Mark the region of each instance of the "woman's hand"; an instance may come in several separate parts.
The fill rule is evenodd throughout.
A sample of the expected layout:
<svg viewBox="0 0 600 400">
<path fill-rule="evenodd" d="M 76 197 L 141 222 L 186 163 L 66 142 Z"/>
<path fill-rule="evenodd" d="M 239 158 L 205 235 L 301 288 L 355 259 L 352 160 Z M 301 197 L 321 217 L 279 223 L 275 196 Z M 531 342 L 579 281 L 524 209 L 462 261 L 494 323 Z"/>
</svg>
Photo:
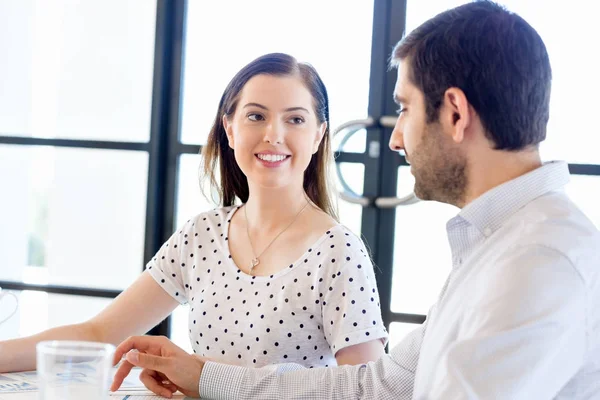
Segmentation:
<svg viewBox="0 0 600 400">
<path fill-rule="evenodd" d="M 134 366 L 143 368 L 140 379 L 149 390 L 159 395 L 169 398 L 178 390 L 189 397 L 199 397 L 199 385 L 200 377 L 204 363 L 204 359 L 187 353 L 165 337 L 147 336 L 135 336 L 127 339 L 118 346 L 115 353 L 114 364 L 121 360 L 122 356 L 126 354 L 125 358 L 116 373 L 110 391 L 116 391 Z"/>
</svg>

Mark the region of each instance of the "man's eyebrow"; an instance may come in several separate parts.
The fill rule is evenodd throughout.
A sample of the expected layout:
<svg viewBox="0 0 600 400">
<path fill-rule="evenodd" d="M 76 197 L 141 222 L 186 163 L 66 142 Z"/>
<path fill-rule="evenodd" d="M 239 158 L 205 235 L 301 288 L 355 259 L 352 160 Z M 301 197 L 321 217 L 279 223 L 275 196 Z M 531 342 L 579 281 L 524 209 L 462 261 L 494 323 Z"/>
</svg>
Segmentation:
<svg viewBox="0 0 600 400">
<path fill-rule="evenodd" d="M 395 94 L 397 95 L 394 95 L 394 102 L 399 105 L 407 103 L 407 100 L 403 97 L 399 95 Z"/>
</svg>

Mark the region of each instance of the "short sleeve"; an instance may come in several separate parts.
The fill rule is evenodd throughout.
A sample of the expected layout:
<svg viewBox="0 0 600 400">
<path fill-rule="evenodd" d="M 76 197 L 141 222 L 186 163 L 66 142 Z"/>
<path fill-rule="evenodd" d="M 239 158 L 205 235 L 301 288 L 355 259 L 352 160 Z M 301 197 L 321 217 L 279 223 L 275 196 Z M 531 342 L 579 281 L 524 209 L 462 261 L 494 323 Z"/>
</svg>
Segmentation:
<svg viewBox="0 0 600 400">
<path fill-rule="evenodd" d="M 344 263 L 337 272 L 332 271 L 325 282 L 325 289 L 324 303 L 322 307 L 324 332 L 334 354 L 342 348 L 378 339 L 382 339 L 383 344 L 387 343 L 388 335 L 382 320 L 379 298 L 373 266 L 362 241 L 353 235 L 349 235 L 345 244 Z"/>
<path fill-rule="evenodd" d="M 186 239 L 189 222 L 180 230 L 176 231 L 162 246 L 153 258 L 146 264 L 146 270 L 165 291 L 181 304 L 187 303 L 187 294 L 185 288 L 186 284 L 185 263 L 185 257 L 182 257 L 182 250 L 183 244 Z"/>
</svg>

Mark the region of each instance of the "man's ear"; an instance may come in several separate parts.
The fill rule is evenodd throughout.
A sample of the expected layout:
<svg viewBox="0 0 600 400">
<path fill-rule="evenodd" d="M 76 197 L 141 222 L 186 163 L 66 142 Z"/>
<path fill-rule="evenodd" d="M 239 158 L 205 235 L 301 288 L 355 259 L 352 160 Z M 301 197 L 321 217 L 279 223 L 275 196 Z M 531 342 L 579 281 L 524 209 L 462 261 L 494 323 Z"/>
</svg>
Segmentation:
<svg viewBox="0 0 600 400">
<path fill-rule="evenodd" d="M 451 87 L 444 92 L 443 106 L 440 112 L 440 121 L 444 126 L 444 132 L 448 132 L 452 139 L 456 143 L 460 143 L 464 140 L 465 132 L 469 127 L 472 121 L 469 103 L 464 92 L 460 89 L 456 87 Z"/>
<path fill-rule="evenodd" d="M 223 115 L 222 120 L 223 126 L 225 130 L 228 139 L 229 147 L 233 149 L 234 149 L 234 138 L 231 125 L 226 115 Z"/>
<path fill-rule="evenodd" d="M 320 126 L 314 142 L 313 145 L 313 154 L 315 154 L 318 150 L 321 142 L 327 129 L 327 122 L 323 122 Z"/>
</svg>

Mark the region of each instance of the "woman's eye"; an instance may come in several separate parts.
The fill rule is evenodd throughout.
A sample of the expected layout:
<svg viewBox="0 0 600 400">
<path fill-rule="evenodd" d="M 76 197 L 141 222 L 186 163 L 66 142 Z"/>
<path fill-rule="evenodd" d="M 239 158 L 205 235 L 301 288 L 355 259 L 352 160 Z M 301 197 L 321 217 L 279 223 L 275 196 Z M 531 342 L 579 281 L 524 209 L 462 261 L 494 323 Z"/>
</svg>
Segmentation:
<svg viewBox="0 0 600 400">
<path fill-rule="evenodd" d="M 405 112 L 406 110 L 406 108 L 404 108 L 400 107 L 400 108 L 396 110 L 396 113 L 399 115 Z"/>
<path fill-rule="evenodd" d="M 254 113 L 249 113 L 251 114 L 248 114 L 247 118 L 252 121 L 260 121 L 264 119 L 262 115 Z"/>
<path fill-rule="evenodd" d="M 289 120 L 294 124 L 301 124 L 305 122 L 303 118 L 301 117 L 294 117 Z"/>
</svg>

